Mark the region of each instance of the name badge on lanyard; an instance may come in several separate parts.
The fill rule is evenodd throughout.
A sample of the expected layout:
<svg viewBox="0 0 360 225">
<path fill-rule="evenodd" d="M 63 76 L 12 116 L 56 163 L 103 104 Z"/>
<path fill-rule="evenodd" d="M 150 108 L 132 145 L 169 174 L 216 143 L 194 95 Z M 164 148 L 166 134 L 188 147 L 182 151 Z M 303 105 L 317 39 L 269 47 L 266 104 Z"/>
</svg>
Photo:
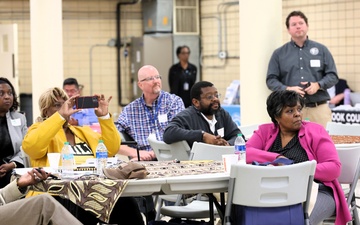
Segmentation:
<svg viewBox="0 0 360 225">
<path fill-rule="evenodd" d="M 152 118 L 151 113 L 149 109 L 146 105 L 144 101 L 145 100 L 142 100 L 143 102 L 144 107 L 153 126 L 154 125 L 155 125 L 157 119 L 159 119 L 159 122 L 161 122 L 160 119 L 157 114 L 158 114 L 158 113 L 160 106 L 162 98 L 162 95 L 160 95 L 160 97 L 158 99 L 157 105 L 155 106 L 155 110 L 154 115 Z"/>
</svg>

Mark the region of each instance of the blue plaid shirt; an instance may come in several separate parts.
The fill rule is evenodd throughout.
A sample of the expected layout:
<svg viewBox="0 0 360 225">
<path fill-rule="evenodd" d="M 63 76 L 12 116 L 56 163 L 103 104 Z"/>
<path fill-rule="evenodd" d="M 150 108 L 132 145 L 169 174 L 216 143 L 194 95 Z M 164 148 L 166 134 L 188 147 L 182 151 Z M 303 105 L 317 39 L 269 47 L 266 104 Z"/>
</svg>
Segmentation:
<svg viewBox="0 0 360 225">
<path fill-rule="evenodd" d="M 163 133 L 169 122 L 175 115 L 184 109 L 184 104 L 181 98 L 173 94 L 167 92 L 161 91 L 158 99 L 153 102 L 151 107 L 146 106 L 145 101 L 143 95 L 126 106 L 123 110 L 118 119 L 116 127 L 120 131 L 124 131 L 128 134 L 137 142 L 137 146 L 139 150 L 152 150 L 147 140 L 149 135 L 154 132 L 156 133 L 157 140 L 163 140 Z"/>
</svg>

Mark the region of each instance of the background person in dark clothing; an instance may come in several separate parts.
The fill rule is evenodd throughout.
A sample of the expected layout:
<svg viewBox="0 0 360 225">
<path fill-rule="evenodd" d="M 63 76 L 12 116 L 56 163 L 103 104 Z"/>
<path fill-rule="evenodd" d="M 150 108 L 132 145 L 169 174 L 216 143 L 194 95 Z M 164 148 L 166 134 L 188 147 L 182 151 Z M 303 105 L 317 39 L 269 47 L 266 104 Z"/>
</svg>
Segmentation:
<svg viewBox="0 0 360 225">
<path fill-rule="evenodd" d="M 300 11 L 293 11 L 286 17 L 286 27 L 291 37 L 290 41 L 274 51 L 269 63 L 266 82 L 268 88 L 273 91 L 284 90 L 291 90 L 297 92 L 305 101 L 305 106 L 302 111 L 304 118 L 308 118 L 310 121 L 318 123 L 326 127 L 327 122 L 331 122 L 331 111 L 327 103 L 330 97 L 326 90 L 335 85 L 338 81 L 338 76 L 334 60 L 328 48 L 324 45 L 309 39 L 307 35 L 308 31 L 308 20 L 304 13 Z"/>
<path fill-rule="evenodd" d="M 177 56 L 179 60 L 179 63 L 175 64 L 170 68 L 169 73 L 169 77 L 168 77 L 170 89 L 170 93 L 175 94 L 180 97 L 181 97 L 183 101 L 186 108 L 191 105 L 190 90 L 196 81 L 197 69 L 195 65 L 189 63 L 189 59 L 190 51 L 189 47 L 184 45 L 185 46 L 179 46 L 176 51 Z"/>
<path fill-rule="evenodd" d="M 335 86 L 335 91 L 334 96 L 331 96 L 330 94 L 331 99 L 330 99 L 329 103 L 334 105 L 337 106 L 342 105 L 344 104 L 344 100 L 345 96 L 344 92 L 346 89 L 350 89 L 351 90 L 347 83 L 347 81 L 343 79 L 339 79 L 339 81 Z"/>
<path fill-rule="evenodd" d="M 237 136 L 241 132 L 233 120 L 228 112 L 221 108 L 220 101 L 220 95 L 212 83 L 205 81 L 195 83 L 191 90 L 191 96 L 192 106 L 178 113 L 169 123 L 165 130 L 163 137 L 164 142 L 168 144 L 184 140 L 188 142 L 189 146 L 192 146 L 194 141 L 207 143 L 208 144 L 227 146 L 225 145 L 234 145 L 234 142 Z"/>
</svg>

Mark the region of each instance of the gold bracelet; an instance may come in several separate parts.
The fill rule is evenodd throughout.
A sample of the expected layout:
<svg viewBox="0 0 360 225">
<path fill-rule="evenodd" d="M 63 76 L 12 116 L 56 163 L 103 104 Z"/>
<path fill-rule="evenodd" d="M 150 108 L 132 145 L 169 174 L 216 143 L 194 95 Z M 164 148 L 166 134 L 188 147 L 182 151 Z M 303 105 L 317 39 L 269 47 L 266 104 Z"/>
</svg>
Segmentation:
<svg viewBox="0 0 360 225">
<path fill-rule="evenodd" d="M 13 168 L 17 168 L 17 165 L 13 160 L 12 164 L 13 163 L 15 167 Z"/>
</svg>

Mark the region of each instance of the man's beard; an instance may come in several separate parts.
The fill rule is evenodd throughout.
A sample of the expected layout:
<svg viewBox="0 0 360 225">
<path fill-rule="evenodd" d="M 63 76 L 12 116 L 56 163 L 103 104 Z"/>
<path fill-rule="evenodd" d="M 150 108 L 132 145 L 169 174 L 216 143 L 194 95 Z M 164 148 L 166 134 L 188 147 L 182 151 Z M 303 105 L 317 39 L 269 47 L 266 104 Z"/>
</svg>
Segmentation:
<svg viewBox="0 0 360 225">
<path fill-rule="evenodd" d="M 154 94 L 159 94 L 161 91 L 161 87 L 160 86 L 156 86 L 152 88 L 153 95 Z"/>
<path fill-rule="evenodd" d="M 205 115 L 208 116 L 213 115 L 217 113 L 221 107 L 220 101 L 218 104 L 218 107 L 219 105 L 218 109 L 212 109 L 213 103 L 210 104 L 207 108 L 200 106 L 201 107 L 199 111 Z"/>
</svg>

